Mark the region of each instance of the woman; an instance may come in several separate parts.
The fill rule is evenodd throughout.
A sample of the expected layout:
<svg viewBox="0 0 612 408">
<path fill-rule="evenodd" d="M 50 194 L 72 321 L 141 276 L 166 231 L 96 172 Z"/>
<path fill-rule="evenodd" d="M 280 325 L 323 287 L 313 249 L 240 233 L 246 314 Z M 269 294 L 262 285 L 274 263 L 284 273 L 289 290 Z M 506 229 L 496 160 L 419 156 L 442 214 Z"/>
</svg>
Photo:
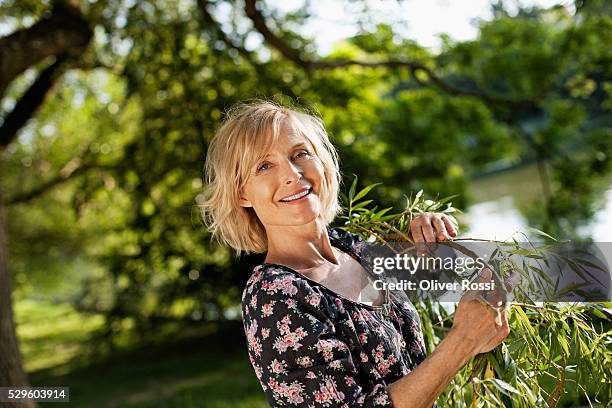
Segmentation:
<svg viewBox="0 0 612 408">
<path fill-rule="evenodd" d="M 206 162 L 208 184 L 203 211 L 212 235 L 238 252 L 266 253 L 264 264 L 255 267 L 242 294 L 242 312 L 250 360 L 271 406 L 324 407 L 431 407 L 445 387 L 468 360 L 497 346 L 509 332 L 506 311 L 501 311 L 501 325 L 496 324 L 494 315 L 470 293 L 458 304 L 452 329 L 430 356 L 426 358 L 419 318 L 412 304 L 389 292 L 380 293 L 368 300 L 359 297 L 369 273 L 360 265 L 363 242 L 357 235 L 327 227 L 340 210 L 337 198 L 340 178 L 336 153 L 319 118 L 268 102 L 251 103 L 233 108 L 211 143 Z M 424 214 L 410 225 L 415 242 L 433 242 L 456 235 L 453 224 L 440 214 Z"/>
</svg>

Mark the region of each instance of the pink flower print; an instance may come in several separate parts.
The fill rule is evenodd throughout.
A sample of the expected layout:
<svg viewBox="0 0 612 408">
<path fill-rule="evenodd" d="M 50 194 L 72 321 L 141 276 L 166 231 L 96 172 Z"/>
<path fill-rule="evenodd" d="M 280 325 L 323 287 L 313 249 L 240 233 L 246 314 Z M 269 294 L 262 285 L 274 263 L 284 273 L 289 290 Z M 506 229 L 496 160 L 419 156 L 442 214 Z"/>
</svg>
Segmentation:
<svg viewBox="0 0 612 408">
<path fill-rule="evenodd" d="M 336 298 L 335 301 L 337 307 L 340 314 L 344 314 L 345 312 L 345 310 L 342 301 L 340 299 Z"/>
<path fill-rule="evenodd" d="M 340 360 L 335 360 L 330 363 L 329 362 L 329 367 L 333 369 L 342 369 L 342 365 Z"/>
<path fill-rule="evenodd" d="M 267 339 L 269 337 L 270 333 L 270 329 L 268 328 L 262 328 L 261 330 L 261 334 L 263 339 Z"/>
<path fill-rule="evenodd" d="M 368 357 L 365 353 L 361 352 L 360 355 L 360 357 L 362 362 L 366 362 L 368 361 Z"/>
<path fill-rule="evenodd" d="M 293 295 L 297 294 L 297 289 L 293 284 L 293 278 L 291 277 L 286 277 L 280 282 L 280 286 L 282 289 L 283 294 L 290 295 L 294 296 Z"/>
<path fill-rule="evenodd" d="M 285 339 L 281 337 L 277 337 L 279 338 L 276 338 L 273 345 L 273 349 L 277 350 L 280 353 L 286 352 L 288 347 L 284 340 Z"/>
<path fill-rule="evenodd" d="M 379 394 L 375 399 L 375 403 L 378 405 L 386 405 L 388 402 L 387 394 Z"/>
<path fill-rule="evenodd" d="M 307 296 L 307 300 L 310 305 L 315 306 L 315 307 L 319 305 L 321 300 L 321 296 L 317 294 L 311 294 Z"/>
<path fill-rule="evenodd" d="M 299 343 L 295 341 L 293 334 L 289 333 L 285 335 L 283 339 L 286 345 L 291 348 L 296 348 L 296 345 L 299 344 Z"/>
<path fill-rule="evenodd" d="M 344 379 L 345 383 L 350 386 L 352 386 L 356 385 L 356 383 L 353 377 L 349 376 L 345 376 Z"/>
<path fill-rule="evenodd" d="M 267 317 L 272 315 L 273 313 L 273 304 L 271 303 L 267 303 L 262 306 L 262 317 Z"/>
<path fill-rule="evenodd" d="M 295 382 L 293 382 L 286 390 L 286 394 L 289 402 L 293 404 L 299 404 L 304 402 L 304 400 L 302 396 L 301 395 L 301 389 L 299 383 Z"/>
<path fill-rule="evenodd" d="M 325 361 L 329 361 L 333 359 L 333 345 L 334 344 L 329 341 L 324 339 L 321 339 L 317 342 L 316 347 L 317 351 L 322 354 L 323 357 Z"/>
<path fill-rule="evenodd" d="M 330 396 L 328 392 L 324 391 L 314 391 L 315 401 L 319 402 L 325 406 L 329 406 L 328 401 L 329 403 L 330 397 Z"/>
<path fill-rule="evenodd" d="M 314 391 L 315 400 L 324 406 L 330 406 L 330 402 L 341 402 L 344 398 L 344 394 L 337 391 L 337 387 L 332 378 L 326 377 L 323 384 L 319 390 Z"/>
<path fill-rule="evenodd" d="M 256 365 L 254 365 L 254 370 L 258 379 L 262 379 L 261 378 L 263 374 L 263 370 L 260 366 Z"/>
<path fill-rule="evenodd" d="M 331 339 L 327 341 L 331 344 L 331 346 L 336 348 L 339 350 L 347 350 L 347 348 L 346 344 L 341 341 L 337 339 Z"/>
<path fill-rule="evenodd" d="M 260 355 L 262 351 L 262 347 L 259 340 L 256 336 L 257 328 L 257 321 L 254 321 L 252 324 L 247 326 L 246 334 L 248 346 L 251 351 L 257 356 L 261 356 Z"/>
<path fill-rule="evenodd" d="M 386 361 L 382 361 L 377 364 L 377 368 L 380 373 L 384 376 L 386 375 L 390 372 L 388 363 Z"/>
<path fill-rule="evenodd" d="M 310 371 L 306 374 L 306 378 L 311 379 L 316 379 L 317 377 L 315 373 L 311 371 Z"/>
<path fill-rule="evenodd" d="M 284 360 L 282 362 L 276 359 L 273 359 L 270 365 L 270 371 L 271 371 L 276 374 L 286 374 L 287 372 L 286 368 L 286 364 Z"/>
<path fill-rule="evenodd" d="M 383 344 L 379 344 L 376 348 L 374 355 L 375 362 L 377 363 L 377 369 L 381 375 L 386 376 L 390 371 L 389 367 L 397 361 L 396 357 L 394 355 L 390 355 L 388 359 L 385 359 Z"/>
<path fill-rule="evenodd" d="M 297 357 L 297 362 L 300 366 L 305 368 L 310 367 L 313 365 L 312 359 L 308 356 L 303 356 L 298 358 Z"/>
<path fill-rule="evenodd" d="M 367 334 L 363 332 L 361 333 L 359 333 L 358 337 L 361 344 L 365 344 L 367 341 Z"/>
<path fill-rule="evenodd" d="M 257 305 L 257 298 L 256 296 L 252 296 L 251 299 L 250 304 L 253 309 L 256 309 Z"/>
</svg>

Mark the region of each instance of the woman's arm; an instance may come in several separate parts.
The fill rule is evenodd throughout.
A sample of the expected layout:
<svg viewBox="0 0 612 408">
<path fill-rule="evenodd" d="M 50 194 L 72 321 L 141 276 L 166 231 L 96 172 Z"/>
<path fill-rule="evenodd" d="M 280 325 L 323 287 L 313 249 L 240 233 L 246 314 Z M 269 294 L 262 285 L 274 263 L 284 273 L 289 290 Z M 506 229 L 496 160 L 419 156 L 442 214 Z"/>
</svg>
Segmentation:
<svg viewBox="0 0 612 408">
<path fill-rule="evenodd" d="M 431 407 L 438 397 L 456 374 L 469 360 L 470 353 L 469 346 L 458 337 L 450 333 L 427 358 L 410 373 L 387 387 L 394 408 Z"/>
<path fill-rule="evenodd" d="M 464 296 L 457 306 L 453 327 L 446 337 L 430 355 L 410 373 L 388 386 L 388 392 L 394 408 L 410 408 L 431 407 L 443 390 L 462 367 L 475 355 L 489 351 L 496 347 L 509 333 L 509 329 L 506 309 L 501 310 L 501 325 L 496 324 L 495 316 L 488 307 L 475 300 L 476 293 L 469 293 Z"/>
</svg>

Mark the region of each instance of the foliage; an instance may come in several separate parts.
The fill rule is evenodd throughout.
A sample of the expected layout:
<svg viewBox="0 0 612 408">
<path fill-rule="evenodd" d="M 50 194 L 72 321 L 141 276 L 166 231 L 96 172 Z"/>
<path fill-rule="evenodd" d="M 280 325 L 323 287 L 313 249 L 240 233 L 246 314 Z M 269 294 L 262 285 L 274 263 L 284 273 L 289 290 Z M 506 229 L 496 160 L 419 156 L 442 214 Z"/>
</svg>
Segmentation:
<svg viewBox="0 0 612 408">
<path fill-rule="evenodd" d="M 197 202 L 203 189 L 202 166 L 208 145 L 227 108 L 239 100 L 261 97 L 309 105 L 321 114 L 340 153 L 346 184 L 354 172 L 366 183 L 384 183 L 370 193 L 382 209 L 401 203 L 404 191 L 435 191 L 441 196 L 456 195 L 456 206 L 464 208 L 470 203 L 469 180 L 478 174 L 535 160 L 542 163 L 541 180 L 528 180 L 532 184 L 541 183 L 548 193 L 522 210 L 531 224 L 559 236 L 573 237 L 605 202 L 604 190 L 609 187 L 611 157 L 611 58 L 609 43 L 612 22 L 607 2 L 576 2 L 576 14 L 563 7 L 523 10 L 512 16 L 498 3 L 494 20 L 480 23 L 480 34 L 474 41 L 454 42 L 449 39 L 438 53 L 400 36 L 393 24 L 362 24 L 361 32 L 337 45 L 332 54 L 322 57 L 296 27 L 309 22 L 308 5 L 287 17 L 268 2 L 261 7 L 275 32 L 309 58 L 325 61 L 348 59 L 371 62 L 399 58 L 418 62 L 461 93 L 450 92 L 427 78 L 423 70 L 414 72 L 407 68 L 350 66 L 336 69 L 307 71 L 283 56 L 254 29 L 236 2 L 212 1 L 206 7 L 219 24 L 206 20 L 201 1 L 150 0 L 82 2 L 83 10 L 96 32 L 95 41 L 79 64 L 62 78 L 42 107 L 3 154 L 0 170 L 3 195 L 8 202 L 7 215 L 12 272 L 21 298 L 35 293 L 58 296 L 85 313 L 105 315 L 101 334 L 114 341 L 130 329 L 148 336 L 165 323 L 189 323 L 238 317 L 236 307 L 245 278 L 258 258 L 231 259 L 231 251 L 212 242 L 199 220 Z M 29 0 L 0 3 L 3 21 L 23 28 L 47 15 L 51 3 Z M 14 81 L 0 107 L 3 118 L 10 111 L 47 61 Z M 48 183 L 52 186 L 26 200 L 16 200 Z M 377 210 L 380 219 L 390 221 L 391 211 Z M 400 230 L 409 222 L 409 214 L 404 214 Z M 55 184 L 58 175 L 68 175 Z"/>
<path fill-rule="evenodd" d="M 439 400 L 440 406 L 457 407 L 477 406 L 482 407 L 524 407 L 557 406 L 568 392 L 574 397 L 590 404 L 608 404 L 612 399 L 612 361 L 609 349 L 612 342 L 612 303 L 570 303 L 534 302 L 519 287 L 515 290 L 512 303 L 505 306 L 511 309 L 509 317 L 511 332 L 502 345 L 491 352 L 479 355 L 465 366 L 446 389 Z M 387 243 L 394 241 L 412 241 L 409 228 L 410 221 L 420 213 L 430 211 L 445 213 L 450 216 L 457 211 L 452 205 L 451 197 L 435 200 L 425 199 L 421 189 L 413 198 L 407 198 L 406 206 L 399 212 L 393 212 L 391 207 L 380 210 L 366 195 L 377 185 L 370 185 L 358 191 L 356 176 L 345 198 L 347 213 L 343 216 L 345 229 L 357 233 L 370 242 Z M 497 244 L 495 253 L 487 263 L 501 279 L 508 278 L 511 270 L 529 278 L 533 268 L 524 262 L 520 265 L 511 260 L 513 255 L 519 254 L 527 258 L 542 257 L 550 246 L 530 244 L 530 251 L 520 247 L 517 242 L 479 241 Z M 453 314 L 439 302 L 424 299 L 417 303 L 428 351 L 432 351 L 452 325 Z M 555 239 L 544 232 L 537 231 L 538 235 Z M 461 249 L 461 239 L 458 245 L 454 241 L 452 247 Z M 538 276 L 547 277 L 541 270 Z M 480 271 L 474 270 L 471 278 Z"/>
</svg>

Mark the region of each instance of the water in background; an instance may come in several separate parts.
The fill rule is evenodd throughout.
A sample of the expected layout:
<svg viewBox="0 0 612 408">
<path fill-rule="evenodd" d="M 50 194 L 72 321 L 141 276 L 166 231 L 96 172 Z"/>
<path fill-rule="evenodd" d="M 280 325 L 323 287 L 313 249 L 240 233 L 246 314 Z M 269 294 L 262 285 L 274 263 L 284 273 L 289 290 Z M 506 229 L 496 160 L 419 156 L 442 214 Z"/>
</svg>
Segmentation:
<svg viewBox="0 0 612 408">
<path fill-rule="evenodd" d="M 463 219 L 468 227 L 463 235 L 476 238 L 506 240 L 518 231 L 527 232 L 528 224 L 518 208 L 536 200 L 543 194 L 536 165 L 532 164 L 477 179 L 471 182 L 470 191 L 475 203 L 468 208 Z M 590 235 L 595 242 L 607 242 L 612 241 L 610 234 L 612 230 L 612 184 L 606 192 L 606 205 L 602 210 L 598 211 L 589 224 L 581 228 L 579 232 Z"/>
</svg>

